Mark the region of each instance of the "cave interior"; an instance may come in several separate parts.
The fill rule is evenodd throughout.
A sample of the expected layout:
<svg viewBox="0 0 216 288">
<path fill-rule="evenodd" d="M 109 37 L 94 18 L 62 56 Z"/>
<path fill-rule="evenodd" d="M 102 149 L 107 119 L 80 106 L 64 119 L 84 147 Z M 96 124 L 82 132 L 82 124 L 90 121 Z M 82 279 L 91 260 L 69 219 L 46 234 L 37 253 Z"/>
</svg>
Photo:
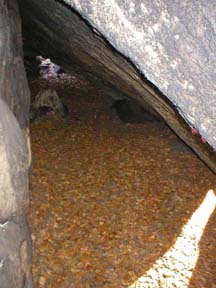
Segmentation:
<svg viewBox="0 0 216 288">
<path fill-rule="evenodd" d="M 168 273 L 177 286 L 182 281 L 191 287 L 196 287 L 201 275 L 205 278 L 208 273 L 212 273 L 215 252 L 213 246 L 208 243 L 215 243 L 215 229 L 212 229 L 214 221 L 212 217 L 200 241 L 200 252 L 198 261 L 192 267 L 190 262 L 191 256 L 197 248 L 195 234 L 183 235 L 184 247 L 175 248 L 176 254 L 182 254 L 182 259 L 166 256 L 166 252 L 173 247 L 186 224 L 204 200 L 208 191 L 215 188 L 215 175 L 179 137 L 169 127 L 164 119 L 153 110 L 119 90 L 112 81 L 107 82 L 92 70 L 75 58 L 63 60 L 61 41 L 57 41 L 59 46 L 46 45 L 47 41 L 40 41 L 47 35 L 37 38 L 37 31 L 29 38 L 29 31 L 24 29 L 24 59 L 31 96 L 30 122 L 32 149 L 32 162 L 30 180 L 30 196 L 29 221 L 31 228 L 33 247 L 33 272 L 35 287 L 134 287 L 145 279 L 146 283 L 165 281 L 163 285 L 169 285 Z M 182 276 L 175 272 L 176 263 L 182 267 Z M 191 251 L 187 253 L 188 243 L 192 243 Z M 41 91 L 49 92 L 38 98 Z M 110 46 L 111 53 L 119 53 Z M 187 274 L 189 269 L 193 270 L 192 276 Z M 204 282 L 210 285 L 212 277 Z M 42 56 L 44 60 L 38 61 L 38 56 Z M 211 254 L 207 263 L 206 255 Z M 203 263 L 208 266 L 205 271 Z M 102 37 L 95 34 L 93 37 Z"/>
</svg>

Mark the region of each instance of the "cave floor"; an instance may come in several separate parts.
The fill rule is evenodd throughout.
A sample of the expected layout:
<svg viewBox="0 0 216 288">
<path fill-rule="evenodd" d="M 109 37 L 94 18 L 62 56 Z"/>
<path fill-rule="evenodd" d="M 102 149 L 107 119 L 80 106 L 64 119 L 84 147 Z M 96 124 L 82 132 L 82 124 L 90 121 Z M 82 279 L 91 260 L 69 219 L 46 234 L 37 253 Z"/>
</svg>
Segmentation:
<svg viewBox="0 0 216 288">
<path fill-rule="evenodd" d="M 212 214 L 206 226 L 202 226 L 215 201 L 210 191 L 204 203 L 204 208 L 197 210 L 203 202 L 208 191 L 216 188 L 216 177 L 165 125 L 156 123 L 134 124 L 123 124 L 110 108 L 111 100 L 93 86 L 88 87 L 61 90 L 70 111 L 68 118 L 63 119 L 53 116 L 31 125 L 33 158 L 33 172 L 31 183 L 29 218 L 33 243 L 33 271 L 35 287 L 62 288 L 136 287 L 142 288 L 169 287 L 212 287 L 216 287 L 216 213 Z M 187 225 L 196 209 L 198 214 L 198 220 L 189 223 L 189 229 Z"/>
</svg>

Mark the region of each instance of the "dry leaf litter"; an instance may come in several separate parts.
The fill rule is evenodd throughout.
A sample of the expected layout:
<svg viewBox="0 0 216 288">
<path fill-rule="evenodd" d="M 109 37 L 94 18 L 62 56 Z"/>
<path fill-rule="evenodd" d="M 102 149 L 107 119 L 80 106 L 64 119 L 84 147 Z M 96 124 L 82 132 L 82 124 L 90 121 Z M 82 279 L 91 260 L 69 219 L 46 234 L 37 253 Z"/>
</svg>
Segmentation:
<svg viewBox="0 0 216 288">
<path fill-rule="evenodd" d="M 191 257 L 185 244 L 176 251 L 181 257 L 176 260 L 175 256 L 162 258 L 165 253 L 172 247 L 181 233 L 182 229 L 202 202 L 208 190 L 216 188 L 216 177 L 163 123 L 125 124 L 120 121 L 114 111 L 110 108 L 112 100 L 92 85 L 84 83 L 79 85 L 64 85 L 56 88 L 71 112 L 66 120 L 54 115 L 31 125 L 33 160 L 33 174 L 31 178 L 31 187 L 29 217 L 33 246 L 33 271 L 35 287 L 60 288 L 113 288 L 134 287 L 141 288 L 172 287 L 211 288 L 216 287 L 216 223 L 215 212 L 211 217 L 199 243 L 199 258 L 194 268 L 187 264 Z M 32 88 L 33 96 L 39 85 L 35 82 Z M 189 243 L 196 249 L 193 238 L 189 236 Z"/>
</svg>

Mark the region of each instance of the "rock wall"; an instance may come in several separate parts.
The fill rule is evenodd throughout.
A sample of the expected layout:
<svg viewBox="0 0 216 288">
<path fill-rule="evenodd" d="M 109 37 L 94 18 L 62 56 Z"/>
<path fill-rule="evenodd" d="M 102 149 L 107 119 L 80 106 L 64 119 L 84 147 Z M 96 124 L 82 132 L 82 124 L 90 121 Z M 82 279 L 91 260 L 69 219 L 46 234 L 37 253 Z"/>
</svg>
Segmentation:
<svg viewBox="0 0 216 288">
<path fill-rule="evenodd" d="M 66 5 L 61 1 L 19 0 L 25 35 L 26 52 L 35 56 L 41 52 L 44 56 L 51 56 L 67 71 L 81 71 L 108 82 L 124 94 L 135 98 L 150 109 L 154 108 L 166 121 L 171 128 L 183 139 L 212 170 L 216 173 L 216 161 L 214 152 L 196 136 L 192 135 L 187 125 L 178 115 L 177 110 L 190 126 L 196 128 L 215 150 L 216 140 L 214 135 L 216 110 L 214 105 L 215 91 L 215 36 L 216 24 L 214 14 L 214 1 L 210 0 L 207 4 L 203 1 L 180 2 L 167 0 L 160 1 L 92 0 L 65 0 Z M 26 215 L 28 204 L 28 170 L 30 162 L 30 142 L 28 134 L 29 105 L 30 99 L 23 62 L 22 47 L 22 38 L 18 8 L 15 0 L 0 1 L 0 161 L 1 165 L 0 186 L 0 288 L 33 288 L 30 269 L 31 259 L 31 244 Z M 171 103 L 142 76 L 144 75 L 171 100 Z M 79 12 L 89 23 L 84 22 L 75 10 Z"/>
<path fill-rule="evenodd" d="M 28 205 L 28 169 L 29 159 L 26 134 L 27 135 L 28 128 L 29 91 L 26 79 L 22 56 L 22 52 L 20 22 L 18 7 L 16 1 L 12 0 L 0 1 L 0 101 L 0 200 L 0 288 L 32 288 L 32 284 L 30 267 L 31 259 L 31 245 L 30 236 L 26 219 L 26 213 Z"/>
<path fill-rule="evenodd" d="M 8 0 L 10 1 L 4 1 L 1 3 L 0 36 L 1 43 L 0 62 L 1 66 L 0 67 L 1 78 L 0 79 L 1 94 L 1 98 L 5 100 L 9 107 L 13 112 L 19 123 L 21 128 L 25 128 L 28 124 L 29 118 L 28 120 L 29 107 L 30 99 L 28 86 L 27 81 L 25 74 L 25 70 L 23 62 L 22 39 L 21 29 L 21 25 L 18 8 L 16 2 L 17 1 Z"/>
<path fill-rule="evenodd" d="M 184 7 L 175 1 L 107 1 L 94 1 L 71 0 L 65 1 L 19 0 L 21 14 L 23 26 L 25 55 L 30 62 L 38 55 L 49 57 L 55 62 L 63 67 L 66 72 L 78 72 L 99 78 L 117 88 L 121 95 L 125 94 L 137 100 L 148 109 L 153 109 L 161 116 L 180 138 L 186 142 L 195 152 L 212 170 L 216 173 L 216 155 L 208 144 L 202 142 L 199 133 L 215 148 L 214 131 L 215 125 L 214 84 L 212 76 L 214 65 L 212 61 L 208 61 L 208 68 L 201 54 L 197 53 L 205 44 L 205 50 L 210 59 L 213 60 L 214 54 L 214 44 L 207 41 L 207 35 L 214 36 L 214 29 L 207 29 L 205 34 L 203 30 L 206 25 L 201 27 L 200 33 L 206 42 L 200 42 L 199 31 L 194 30 L 192 34 L 188 18 L 190 14 L 193 27 L 198 26 L 197 14 L 202 24 L 206 11 L 210 11 L 212 1 L 202 10 L 202 2 L 190 1 L 198 8 L 194 11 L 190 10 L 192 4 L 188 4 Z M 146 76 L 168 96 L 166 97 L 143 76 Z M 190 48 L 195 51 L 196 59 L 189 52 Z M 209 26 L 214 21 L 209 13 Z M 171 25 L 175 19 L 179 25 Z M 192 130 L 196 135 L 191 134 L 191 128 L 197 128 Z M 201 82 L 204 89 L 199 89 Z M 203 70 L 207 72 L 204 78 Z"/>
<path fill-rule="evenodd" d="M 99 33 L 103 34 L 110 43 L 119 51 L 133 62 L 139 70 L 169 98 L 174 104 L 181 115 L 191 127 L 195 127 L 214 149 L 216 149 L 216 138 L 214 132 L 216 128 L 216 110 L 215 101 L 216 95 L 215 84 L 216 40 L 216 20 L 215 15 L 216 9 L 214 0 L 204 1 L 198 1 L 194 0 L 188 1 L 157 0 L 152 1 L 132 0 L 104 0 L 100 1 L 96 0 L 63 0 L 68 4 L 79 12 Z"/>
</svg>

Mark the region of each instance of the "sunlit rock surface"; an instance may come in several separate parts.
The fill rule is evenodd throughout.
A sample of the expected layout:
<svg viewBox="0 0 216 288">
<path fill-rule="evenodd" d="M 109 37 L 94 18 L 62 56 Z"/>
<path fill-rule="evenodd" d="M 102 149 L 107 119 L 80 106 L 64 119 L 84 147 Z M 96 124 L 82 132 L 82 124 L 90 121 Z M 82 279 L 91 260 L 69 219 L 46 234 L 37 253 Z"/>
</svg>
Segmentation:
<svg viewBox="0 0 216 288">
<path fill-rule="evenodd" d="M 108 41 L 135 64 L 146 77 L 153 83 L 172 101 L 186 121 L 192 126 L 196 127 L 199 131 L 214 148 L 216 148 L 216 140 L 214 133 L 216 126 L 215 117 L 216 113 L 215 98 L 216 94 L 215 89 L 215 51 L 216 47 L 215 36 L 216 23 L 215 16 L 215 1 L 211 0 L 207 3 L 193 0 L 186 3 L 167 0 L 154 1 L 128 0 L 116 0 L 112 1 L 106 0 L 63 0 L 68 4 L 78 10 L 91 24 L 96 29 L 105 36 Z"/>
<path fill-rule="evenodd" d="M 203 7 L 200 2 L 192 1 L 188 4 L 165 1 L 148 1 L 64 1 L 21 0 L 19 4 L 23 25 L 24 49 L 27 67 L 32 67 L 36 56 L 41 55 L 50 58 L 67 72 L 77 72 L 83 77 L 90 78 L 102 86 L 117 99 L 125 96 L 135 98 L 144 106 L 149 109 L 153 109 L 161 116 L 180 138 L 184 140 L 211 169 L 216 172 L 216 158 L 211 148 L 204 142 L 208 142 L 212 147 L 216 147 L 214 136 L 215 125 L 214 84 L 214 38 L 213 0 Z M 158 87 L 164 95 L 159 92 L 146 78 Z M 191 133 L 191 127 L 195 132 L 196 136 Z"/>
</svg>

